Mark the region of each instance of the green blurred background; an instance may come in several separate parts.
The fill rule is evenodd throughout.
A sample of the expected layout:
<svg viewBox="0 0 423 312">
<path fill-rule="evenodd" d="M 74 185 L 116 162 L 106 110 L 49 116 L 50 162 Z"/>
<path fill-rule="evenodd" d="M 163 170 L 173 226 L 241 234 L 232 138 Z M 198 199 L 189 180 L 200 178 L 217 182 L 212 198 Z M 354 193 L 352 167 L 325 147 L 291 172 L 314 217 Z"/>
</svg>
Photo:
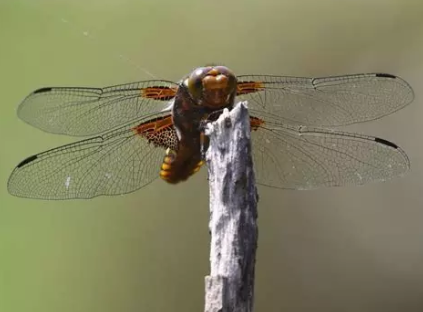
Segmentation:
<svg viewBox="0 0 423 312">
<path fill-rule="evenodd" d="M 255 311 L 323 311 L 327 312 L 360 311 L 423 311 L 423 138 L 423 108 L 419 94 L 423 68 L 423 2 L 416 0 L 345 0 L 179 1 L 98 0 L 94 1 L 0 0 L 0 133 L 1 137 L 0 186 L 0 312 L 22 312 L 203 311 L 204 277 L 209 272 L 208 191 L 205 169 L 186 183 L 172 187 L 159 180 L 130 195 L 82 201 L 38 201 L 15 198 L 7 194 L 6 185 L 8 176 L 16 164 L 27 156 L 75 140 L 41 132 L 23 123 L 16 116 L 16 105 L 32 90 L 45 86 L 104 86 L 151 78 L 147 72 L 159 78 L 177 80 L 193 68 L 210 62 L 223 63 L 239 74 L 259 73 L 307 76 L 318 76 L 375 71 L 396 74 L 410 82 L 416 93 L 416 101 L 404 110 L 375 122 L 352 126 L 347 129 L 383 137 L 397 143 L 406 150 L 412 163 L 412 171 L 403 178 L 362 187 L 298 192 L 259 188 L 259 242 L 257 266 Z"/>
</svg>

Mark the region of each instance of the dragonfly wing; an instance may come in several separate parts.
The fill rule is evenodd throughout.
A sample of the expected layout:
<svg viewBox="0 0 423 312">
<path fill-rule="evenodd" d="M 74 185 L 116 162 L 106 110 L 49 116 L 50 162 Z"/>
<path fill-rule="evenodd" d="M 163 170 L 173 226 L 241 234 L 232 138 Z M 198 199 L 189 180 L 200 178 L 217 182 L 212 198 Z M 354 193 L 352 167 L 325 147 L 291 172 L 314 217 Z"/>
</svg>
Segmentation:
<svg viewBox="0 0 423 312">
<path fill-rule="evenodd" d="M 357 134 L 314 128 L 289 126 L 281 124 L 267 124 L 252 131 L 253 156 L 257 182 L 263 185 L 279 188 L 294 189 L 301 190 L 335 186 L 358 185 L 374 181 L 383 181 L 402 174 L 406 172 L 410 166 L 408 158 L 404 151 L 394 144 L 379 138 Z"/>
<path fill-rule="evenodd" d="M 162 142 L 162 146 L 151 143 L 147 138 L 137 134 L 137 126 L 143 121 L 137 121 L 98 136 L 56 148 L 30 157 L 21 162 L 13 171 L 8 182 L 8 190 L 14 196 L 42 199 L 62 199 L 91 198 L 101 195 L 115 195 L 128 193 L 136 190 L 148 184 L 158 177 L 166 146 L 170 146 L 177 141 L 176 134 L 172 126 L 157 134 L 157 142 Z M 154 140 L 154 137 L 150 135 L 150 139 Z"/>
<path fill-rule="evenodd" d="M 25 98 L 18 108 L 18 116 L 27 123 L 46 132 L 76 136 L 86 136 L 95 135 L 134 120 L 154 114 L 169 108 L 169 101 L 173 98 L 178 85 L 171 82 L 159 80 L 152 80 L 125 84 L 103 88 L 63 87 L 53 87 L 38 89 Z"/>
<path fill-rule="evenodd" d="M 414 94 L 410 85 L 399 77 L 388 74 L 380 74 L 370 73 L 341 76 L 314 78 L 256 75 L 238 76 L 238 100 L 247 100 L 250 112 L 257 117 L 265 118 L 269 116 L 291 124 L 322 127 L 338 126 L 373 120 L 395 112 L 412 102 L 414 98 Z"/>
</svg>

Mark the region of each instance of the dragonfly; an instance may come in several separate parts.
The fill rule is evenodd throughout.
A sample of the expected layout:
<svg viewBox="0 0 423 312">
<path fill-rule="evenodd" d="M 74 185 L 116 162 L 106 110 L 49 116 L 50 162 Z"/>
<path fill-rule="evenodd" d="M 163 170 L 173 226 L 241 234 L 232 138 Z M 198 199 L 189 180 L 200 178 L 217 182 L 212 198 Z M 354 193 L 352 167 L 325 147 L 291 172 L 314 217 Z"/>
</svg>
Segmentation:
<svg viewBox="0 0 423 312">
<path fill-rule="evenodd" d="M 398 111 L 413 101 L 414 93 L 409 84 L 398 76 L 384 73 L 370 73 L 314 78 L 270 75 L 236 75 L 227 67 L 219 65 L 207 65 L 195 69 L 178 82 L 159 80 L 142 81 L 101 88 L 77 87 L 46 87 L 35 90 L 22 101 L 17 110 L 18 117 L 28 124 L 49 133 L 83 137 L 79 141 L 58 147 L 27 157 L 15 167 L 8 181 L 8 193 L 18 197 L 53 200 L 93 198 L 102 195 L 122 195 L 138 190 L 160 177 L 168 183 L 175 184 L 188 179 L 204 165 L 201 151 L 202 133 L 200 125 L 215 111 L 232 108 L 239 101 L 247 101 L 250 118 L 253 161 L 257 184 L 276 188 L 299 190 L 356 185 L 387 180 L 404 174 L 411 166 L 407 155 L 398 145 L 381 138 L 335 130 L 336 127 L 374 120 Z"/>
</svg>

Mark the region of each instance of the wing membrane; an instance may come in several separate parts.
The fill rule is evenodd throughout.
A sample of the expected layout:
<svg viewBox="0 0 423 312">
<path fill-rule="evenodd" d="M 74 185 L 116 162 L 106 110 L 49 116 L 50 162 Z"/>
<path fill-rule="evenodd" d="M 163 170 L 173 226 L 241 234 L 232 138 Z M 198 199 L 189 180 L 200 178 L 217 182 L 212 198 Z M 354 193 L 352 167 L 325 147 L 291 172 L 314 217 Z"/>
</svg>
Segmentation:
<svg viewBox="0 0 423 312">
<path fill-rule="evenodd" d="M 383 181 L 402 174 L 408 170 L 410 165 L 407 155 L 399 147 L 392 143 L 378 138 L 356 134 L 315 128 L 289 126 L 276 123 L 266 123 L 264 127 L 252 132 L 253 156 L 257 182 L 264 185 L 279 188 L 303 190 L 334 186 L 359 185 L 374 181 Z"/>
<path fill-rule="evenodd" d="M 90 198 L 102 195 L 115 195 L 128 193 L 134 191 L 151 182 L 159 175 L 160 166 L 164 155 L 164 149 L 156 146 L 143 137 L 136 134 L 133 129 L 143 121 L 141 120 L 124 126 L 95 137 L 59 147 L 27 158 L 17 166 L 10 176 L 8 183 L 8 190 L 14 196 L 42 199 L 63 199 Z M 176 141 L 176 133 L 171 132 L 175 137 Z"/>
<path fill-rule="evenodd" d="M 27 123 L 46 132 L 76 136 L 86 136 L 98 134 L 136 119 L 141 117 L 143 118 L 166 109 L 169 105 L 169 97 L 163 97 L 159 100 L 152 97 L 143 97 L 143 91 L 149 88 L 162 89 L 162 92 L 176 90 L 178 84 L 161 80 L 152 80 L 125 84 L 103 88 L 63 87 L 55 87 L 38 89 L 25 98 L 18 108 L 18 116 Z"/>
<path fill-rule="evenodd" d="M 414 98 L 414 93 L 409 84 L 400 78 L 389 74 L 362 74 L 316 78 L 309 78 L 278 76 L 254 75 L 238 76 L 238 81 L 241 85 L 245 83 L 246 89 L 245 93 L 238 96 L 238 100 L 247 100 L 250 112 L 258 117 L 264 118 L 268 116 L 282 120 L 286 123 L 322 127 L 338 126 L 373 120 L 392 113 L 409 104 Z M 248 82 L 255 82 L 252 89 L 246 88 L 249 86 Z"/>
</svg>

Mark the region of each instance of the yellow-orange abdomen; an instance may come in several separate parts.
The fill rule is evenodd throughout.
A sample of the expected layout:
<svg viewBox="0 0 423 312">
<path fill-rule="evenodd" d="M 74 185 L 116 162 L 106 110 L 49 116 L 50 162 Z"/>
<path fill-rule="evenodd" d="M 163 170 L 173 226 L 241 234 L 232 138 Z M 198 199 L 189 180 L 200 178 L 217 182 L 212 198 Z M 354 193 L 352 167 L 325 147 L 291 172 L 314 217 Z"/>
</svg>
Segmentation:
<svg viewBox="0 0 423 312">
<path fill-rule="evenodd" d="M 178 183 L 182 181 L 186 181 L 189 177 L 198 172 L 204 163 L 200 156 L 196 154 L 188 153 L 188 150 L 182 148 L 177 153 L 171 149 L 167 149 L 166 154 L 161 165 L 160 176 L 162 179 L 169 183 L 174 184 Z"/>
</svg>

